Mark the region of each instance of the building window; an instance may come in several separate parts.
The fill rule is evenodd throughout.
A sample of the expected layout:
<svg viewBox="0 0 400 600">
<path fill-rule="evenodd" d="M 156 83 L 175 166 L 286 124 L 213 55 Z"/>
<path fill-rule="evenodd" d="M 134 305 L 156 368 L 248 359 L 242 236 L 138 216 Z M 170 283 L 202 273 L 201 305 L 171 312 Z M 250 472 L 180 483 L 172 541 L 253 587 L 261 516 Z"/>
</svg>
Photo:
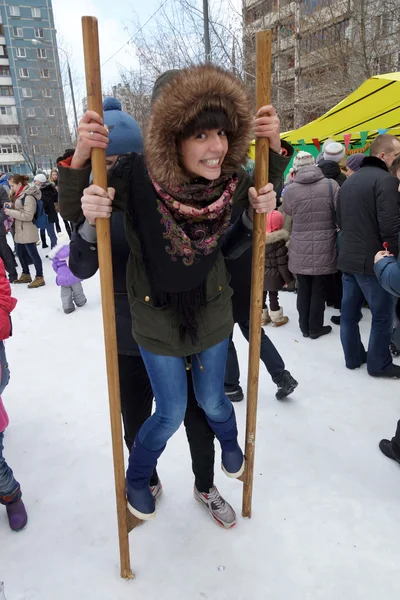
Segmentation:
<svg viewBox="0 0 400 600">
<path fill-rule="evenodd" d="M 35 38 L 43 38 L 44 36 L 43 29 L 41 28 L 35 28 L 34 32 L 35 36 Z"/>
<path fill-rule="evenodd" d="M 3 154 L 10 154 L 13 152 L 12 145 L 10 144 L 1 144 L 0 148 L 0 152 Z"/>
<path fill-rule="evenodd" d="M 41 18 L 41 9 L 39 8 L 32 8 L 32 17 L 35 18 Z"/>
<path fill-rule="evenodd" d="M 14 27 L 13 30 L 14 37 L 18 37 L 22 38 L 23 36 L 23 28 L 18 27 Z"/>
<path fill-rule="evenodd" d="M 38 48 L 37 51 L 37 55 L 39 59 L 46 59 L 47 57 L 47 51 L 46 49 Z"/>
<path fill-rule="evenodd" d="M 32 89 L 30 88 L 22 88 L 22 94 L 24 98 L 32 98 Z"/>
<path fill-rule="evenodd" d="M 0 45 L 0 56 L 4 57 L 8 57 L 8 54 L 6 45 Z"/>
<path fill-rule="evenodd" d="M 28 128 L 29 134 L 31 136 L 37 136 L 38 134 L 38 127 L 36 126 L 32 126 Z"/>
<path fill-rule="evenodd" d="M 45 88 L 43 91 L 43 93 L 44 97 L 49 98 L 53 97 L 52 96 L 52 90 L 48 88 Z"/>
<path fill-rule="evenodd" d="M 55 108 L 47 108 L 47 116 L 51 117 L 55 117 Z"/>
<path fill-rule="evenodd" d="M 27 68 L 19 68 L 19 74 L 21 78 L 28 78 L 29 76 L 29 72 Z"/>
<path fill-rule="evenodd" d="M 9 7 L 9 10 L 10 16 L 19 17 L 20 15 L 20 10 L 19 6 L 17 6 L 13 5 Z"/>
<path fill-rule="evenodd" d="M 5 173 L 12 173 L 14 168 L 13 169 L 13 165 L 1 164 L 0 165 L 0 170 Z"/>
<path fill-rule="evenodd" d="M 4 126 L 0 125 L 0 135 L 18 135 L 19 133 L 18 127 L 16 126 Z"/>
<path fill-rule="evenodd" d="M 41 69 L 40 72 L 40 77 L 43 78 L 49 78 L 49 69 Z"/>
<path fill-rule="evenodd" d="M 19 58 L 26 58 L 27 54 L 26 53 L 26 49 L 24 48 L 17 48 L 16 51 L 16 56 Z"/>
<path fill-rule="evenodd" d="M 27 108 L 26 111 L 26 116 L 27 118 L 31 118 L 35 117 L 36 113 L 35 112 L 35 108 Z"/>
<path fill-rule="evenodd" d="M 0 96 L 14 96 L 14 91 L 12 86 L 0 86 Z"/>
<path fill-rule="evenodd" d="M 0 106 L 0 115 L 11 115 L 12 113 L 12 108 L 9 106 Z"/>
<path fill-rule="evenodd" d="M 0 75 L 5 76 L 10 76 L 10 70 L 9 66 L 1 66 L 0 64 Z"/>
</svg>

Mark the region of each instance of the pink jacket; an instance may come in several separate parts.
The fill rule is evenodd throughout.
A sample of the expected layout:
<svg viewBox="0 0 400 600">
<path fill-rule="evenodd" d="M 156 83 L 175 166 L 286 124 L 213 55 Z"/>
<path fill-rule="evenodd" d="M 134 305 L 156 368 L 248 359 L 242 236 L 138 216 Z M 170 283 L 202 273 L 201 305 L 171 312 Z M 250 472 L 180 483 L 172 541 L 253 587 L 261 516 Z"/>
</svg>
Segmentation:
<svg viewBox="0 0 400 600">
<path fill-rule="evenodd" d="M 9 421 L 7 413 L 2 402 L 1 396 L 0 398 L 0 433 L 4 432 L 9 423 Z"/>
</svg>

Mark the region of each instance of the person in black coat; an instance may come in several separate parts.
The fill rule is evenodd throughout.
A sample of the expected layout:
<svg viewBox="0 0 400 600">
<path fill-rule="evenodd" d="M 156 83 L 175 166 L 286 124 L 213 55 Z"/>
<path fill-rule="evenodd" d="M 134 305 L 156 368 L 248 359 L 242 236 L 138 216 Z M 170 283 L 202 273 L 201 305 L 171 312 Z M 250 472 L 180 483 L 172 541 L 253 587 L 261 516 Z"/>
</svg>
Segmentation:
<svg viewBox="0 0 400 600">
<path fill-rule="evenodd" d="M 7 216 L 4 212 L 3 207 L 5 203 L 9 202 L 9 196 L 7 191 L 2 184 L 0 186 L 0 256 L 9 275 L 9 279 L 11 283 L 14 283 L 18 278 L 16 267 L 16 263 L 14 255 L 10 247 L 7 242 L 7 232 L 5 226 L 5 221 L 7 220 Z"/>
<path fill-rule="evenodd" d="M 57 236 L 55 230 L 55 224 L 57 220 L 57 214 L 55 206 L 57 202 L 58 196 L 57 190 L 53 184 L 49 182 L 44 174 L 37 174 L 34 178 L 34 182 L 39 188 L 41 192 L 41 199 L 43 203 L 43 208 L 48 220 L 46 228 L 40 229 L 40 234 L 43 248 L 49 248 L 46 239 L 46 230 L 50 240 L 52 250 L 57 244 Z"/>
<path fill-rule="evenodd" d="M 340 190 L 337 208 L 337 223 L 341 231 L 341 245 L 337 267 L 343 272 L 343 295 L 341 321 L 341 339 L 347 368 L 356 369 L 366 362 L 369 375 L 379 377 L 400 378 L 400 367 L 393 364 L 389 348 L 392 334 L 394 314 L 394 298 L 380 286 L 374 272 L 374 258 L 377 252 L 383 249 L 383 244 L 387 245 L 390 253 L 397 257 L 398 253 L 398 235 L 400 231 L 400 194 L 398 190 L 398 181 L 388 170 L 396 157 L 400 155 L 400 142 L 396 137 L 385 134 L 377 137 L 371 146 L 370 155 L 363 160 L 361 168 L 348 179 Z M 358 324 L 361 317 L 361 308 L 366 299 L 372 314 L 371 332 L 367 354 L 362 343 Z"/>
<path fill-rule="evenodd" d="M 234 322 L 237 323 L 244 337 L 249 341 L 250 331 L 250 308 L 252 249 L 250 248 L 234 260 L 226 260 L 226 266 L 231 276 L 230 285 L 234 291 L 232 301 Z M 261 328 L 261 342 L 260 357 L 274 382 L 277 386 L 276 398 L 281 401 L 293 392 L 298 383 L 285 368 L 285 364 L 277 349 Z M 242 401 L 244 397 L 243 391 L 240 385 L 240 369 L 232 334 L 229 344 L 225 378 L 225 394 L 234 402 Z M 288 144 L 282 141 L 283 155 L 273 155 L 274 160 L 270 162 L 270 178 L 276 176 L 275 170 L 281 169 L 282 175 L 293 154 L 293 148 Z M 238 218 L 238 207 L 233 206 L 232 221 Z M 247 227 L 252 228 L 252 222 L 247 222 Z"/>
</svg>

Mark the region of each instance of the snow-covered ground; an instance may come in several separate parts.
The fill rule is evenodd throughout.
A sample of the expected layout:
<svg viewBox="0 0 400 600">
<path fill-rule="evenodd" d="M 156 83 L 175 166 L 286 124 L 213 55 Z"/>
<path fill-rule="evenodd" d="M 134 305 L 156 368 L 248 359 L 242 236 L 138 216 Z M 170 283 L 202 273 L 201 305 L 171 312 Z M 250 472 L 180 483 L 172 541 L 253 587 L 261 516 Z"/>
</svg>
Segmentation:
<svg viewBox="0 0 400 600">
<path fill-rule="evenodd" d="M 26 530 L 16 535 L 9 530 L 4 509 L 0 506 L 0 579 L 5 581 L 7 600 L 266 600 L 339 600 L 376 600 L 397 595 L 399 587 L 398 563 L 400 488 L 400 467 L 379 453 L 378 442 L 383 437 L 392 437 L 400 411 L 400 381 L 380 381 L 368 376 L 365 368 L 352 372 L 344 368 L 338 328 L 330 335 L 315 341 L 302 339 L 298 329 L 294 294 L 282 293 L 280 297 L 291 322 L 278 330 L 268 326 L 267 331 L 285 359 L 288 368 L 299 381 L 299 387 L 290 399 L 280 404 L 274 399 L 275 388 L 262 365 L 261 372 L 252 520 L 240 517 L 242 484 L 228 479 L 216 467 L 216 484 L 238 513 L 237 527 L 229 531 L 218 528 L 192 495 L 193 479 L 184 429 L 172 439 L 160 461 L 159 470 L 164 488 L 156 519 L 131 532 L 131 563 L 137 579 L 128 583 L 119 578 L 118 547 L 98 277 L 84 284 L 88 306 L 64 316 L 50 263 L 45 259 L 46 288 L 33 290 L 14 285 L 19 302 L 14 314 L 14 335 L 6 346 L 13 378 L 3 397 L 12 422 L 5 435 L 5 456 L 21 483 L 30 521 Z M 246 387 L 247 345 L 239 331 L 235 337 L 242 367 L 242 386 Z M 243 439 L 245 419 L 245 402 L 236 406 Z M 367 310 L 361 325 L 365 340 L 371 319 Z M 334 311 L 327 309 L 326 322 Z"/>
</svg>

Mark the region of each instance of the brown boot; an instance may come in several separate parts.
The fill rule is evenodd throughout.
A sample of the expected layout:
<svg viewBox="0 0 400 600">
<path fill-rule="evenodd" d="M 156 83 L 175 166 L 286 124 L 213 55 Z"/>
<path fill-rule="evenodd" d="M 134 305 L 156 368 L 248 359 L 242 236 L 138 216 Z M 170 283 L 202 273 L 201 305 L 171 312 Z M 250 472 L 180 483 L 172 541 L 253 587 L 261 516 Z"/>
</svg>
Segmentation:
<svg viewBox="0 0 400 600">
<path fill-rule="evenodd" d="M 18 279 L 13 283 L 18 284 L 20 284 L 31 283 L 32 281 L 30 274 L 28 274 L 22 273 Z"/>
<path fill-rule="evenodd" d="M 28 288 L 31 289 L 40 287 L 45 285 L 45 282 L 43 277 L 39 277 L 37 276 L 33 282 L 28 285 Z"/>
</svg>

